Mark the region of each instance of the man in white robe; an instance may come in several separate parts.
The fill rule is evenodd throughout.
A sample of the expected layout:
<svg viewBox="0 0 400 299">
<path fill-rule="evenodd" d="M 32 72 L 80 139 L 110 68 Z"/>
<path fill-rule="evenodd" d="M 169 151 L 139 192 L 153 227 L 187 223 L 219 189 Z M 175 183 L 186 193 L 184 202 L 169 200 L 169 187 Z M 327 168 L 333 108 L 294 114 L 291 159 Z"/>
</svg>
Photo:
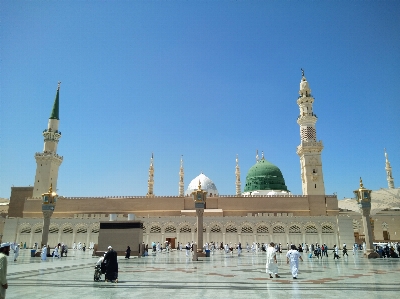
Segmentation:
<svg viewBox="0 0 400 299">
<path fill-rule="evenodd" d="M 273 274 L 277 278 L 281 277 L 278 274 L 278 269 L 277 262 L 275 245 L 272 241 L 269 245 L 269 246 L 266 251 L 266 258 L 267 256 L 266 265 L 266 273 L 268 273 L 270 278 L 273 278 Z"/>
<path fill-rule="evenodd" d="M 296 246 L 292 244 L 291 248 L 292 249 L 288 251 L 286 255 L 287 259 L 287 264 L 291 263 L 290 264 L 291 271 L 292 273 L 293 279 L 297 279 L 298 274 L 299 262 L 299 258 L 302 262 L 303 260 L 300 254 L 296 249 Z"/>
<path fill-rule="evenodd" d="M 17 261 L 18 255 L 19 257 L 19 253 L 20 245 L 19 244 L 16 244 L 14 250 L 14 261 Z"/>
<path fill-rule="evenodd" d="M 45 261 L 47 258 L 47 248 L 45 244 L 42 249 L 41 258 L 41 259 Z"/>
<path fill-rule="evenodd" d="M 10 247 L 10 243 L 2 243 L 0 246 L 0 298 L 5 298 L 6 294 L 6 289 L 8 288 L 7 275 L 7 267 L 8 263 L 7 258 L 9 255 Z"/>
</svg>

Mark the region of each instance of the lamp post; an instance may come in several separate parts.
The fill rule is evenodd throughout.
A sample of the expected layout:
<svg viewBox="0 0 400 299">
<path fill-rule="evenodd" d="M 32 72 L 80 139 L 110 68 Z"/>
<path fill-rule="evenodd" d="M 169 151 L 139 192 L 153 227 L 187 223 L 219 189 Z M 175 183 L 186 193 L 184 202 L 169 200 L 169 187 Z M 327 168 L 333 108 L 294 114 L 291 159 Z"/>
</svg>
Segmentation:
<svg viewBox="0 0 400 299">
<path fill-rule="evenodd" d="M 360 176 L 360 188 L 352 192 L 355 194 L 362 216 L 364 230 L 366 249 L 365 253 L 368 258 L 376 258 L 380 256 L 374 251 L 373 246 L 373 234 L 370 217 L 371 203 L 371 190 L 364 188 L 363 183 Z"/>
<path fill-rule="evenodd" d="M 194 250 L 193 260 L 197 260 L 197 255 L 202 255 L 203 243 L 203 216 L 205 207 L 207 191 L 203 191 L 201 188 L 201 183 L 199 179 L 199 181 L 198 190 L 193 191 L 192 194 L 195 205 L 196 214 L 197 218 L 197 247 L 196 249 L 194 245 L 193 252 Z"/>
<path fill-rule="evenodd" d="M 58 197 L 57 193 L 52 191 L 52 183 L 51 185 L 48 192 L 43 194 L 42 195 L 42 211 L 44 219 L 43 221 L 42 238 L 41 245 L 43 248 L 43 245 L 47 245 L 48 239 L 49 229 L 50 223 L 50 219 L 54 211 Z"/>
</svg>

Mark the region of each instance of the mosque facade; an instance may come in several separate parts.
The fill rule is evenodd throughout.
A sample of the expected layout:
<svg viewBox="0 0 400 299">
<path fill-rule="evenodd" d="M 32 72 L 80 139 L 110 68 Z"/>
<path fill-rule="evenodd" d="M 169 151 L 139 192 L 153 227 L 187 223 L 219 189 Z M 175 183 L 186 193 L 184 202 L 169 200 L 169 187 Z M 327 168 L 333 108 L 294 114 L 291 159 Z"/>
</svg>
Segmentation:
<svg viewBox="0 0 400 299">
<path fill-rule="evenodd" d="M 236 193 L 231 196 L 219 194 L 216 184 L 203 173 L 193 179 L 184 192 L 184 166 L 182 157 L 180 163 L 178 196 L 155 196 L 154 191 L 154 175 L 155 169 L 153 153 L 150 160 L 148 184 L 148 193 L 144 196 L 76 197 L 59 197 L 56 208 L 52 215 L 49 232 L 49 244 L 53 245 L 62 242 L 70 246 L 74 243 L 97 243 L 100 221 L 111 219 L 123 220 L 134 214 L 136 219 L 143 221 L 143 239 L 145 243 L 170 241 L 173 245 L 179 242 L 184 243 L 193 241 L 197 232 L 194 203 L 191 194 L 201 184 L 203 190 L 207 191 L 207 200 L 204 215 L 203 241 L 207 242 L 242 243 L 242 244 L 256 242 L 263 243 L 272 241 L 284 244 L 317 243 L 330 245 L 347 243 L 352 244 L 355 240 L 354 219 L 360 218 L 360 214 L 340 213 L 336 195 L 325 195 L 321 156 L 323 145 L 316 137 L 316 126 L 317 117 L 313 110 L 314 99 L 303 71 L 297 103 L 301 112 L 296 122 L 300 125 L 300 136 L 301 142 L 297 149 L 300 160 L 300 169 L 303 195 L 293 195 L 286 185 L 282 172 L 277 166 L 266 160 L 263 153 L 261 157 L 256 153 L 256 164 L 248 170 L 243 193 L 241 186 L 239 160 L 236 156 Z M 8 217 L 4 223 L 3 240 L 26 243 L 29 248 L 41 241 L 43 220 L 41 195 L 48 191 L 50 184 L 56 190 L 58 170 L 63 160 L 57 153 L 57 145 L 61 137 L 59 129 L 59 101 L 60 85 L 58 85 L 54 104 L 48 123 L 47 129 L 43 131 L 44 143 L 43 152 L 35 154 L 37 168 L 34 187 L 12 187 Z M 390 164 L 386 155 L 386 168 L 389 186 L 394 187 Z"/>
</svg>

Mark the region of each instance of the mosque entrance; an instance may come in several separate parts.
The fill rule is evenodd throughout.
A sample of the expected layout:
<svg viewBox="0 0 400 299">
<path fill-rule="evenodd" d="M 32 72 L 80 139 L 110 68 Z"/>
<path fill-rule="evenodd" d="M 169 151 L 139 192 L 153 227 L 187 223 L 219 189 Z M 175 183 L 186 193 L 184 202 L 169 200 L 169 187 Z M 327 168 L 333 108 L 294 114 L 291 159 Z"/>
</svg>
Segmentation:
<svg viewBox="0 0 400 299">
<path fill-rule="evenodd" d="M 175 242 L 176 238 L 166 238 L 166 242 L 167 241 L 171 244 L 170 247 L 171 249 L 175 249 L 176 248 L 175 246 Z"/>
</svg>

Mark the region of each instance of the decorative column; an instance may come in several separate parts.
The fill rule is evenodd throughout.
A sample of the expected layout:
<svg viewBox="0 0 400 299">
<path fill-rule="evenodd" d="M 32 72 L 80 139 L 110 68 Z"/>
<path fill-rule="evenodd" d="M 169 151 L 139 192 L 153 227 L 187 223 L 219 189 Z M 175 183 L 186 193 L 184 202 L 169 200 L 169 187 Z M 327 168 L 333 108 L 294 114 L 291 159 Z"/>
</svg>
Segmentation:
<svg viewBox="0 0 400 299">
<path fill-rule="evenodd" d="M 192 259 L 196 261 L 198 256 L 205 256 L 203 253 L 203 217 L 206 201 L 207 191 L 203 191 L 201 188 L 201 183 L 199 179 L 199 181 L 198 190 L 192 192 L 193 200 L 194 200 L 197 219 L 197 255 L 195 252 Z"/>
<path fill-rule="evenodd" d="M 236 157 L 236 168 L 235 172 L 236 178 L 236 196 L 241 196 L 241 187 L 240 174 L 240 170 L 238 162 L 238 154 Z"/>
<path fill-rule="evenodd" d="M 386 173 L 388 184 L 388 188 L 390 189 L 394 189 L 394 179 L 392 175 L 392 169 L 390 163 L 388 159 L 388 155 L 385 148 L 385 157 L 386 161 L 385 166 Z"/>
<path fill-rule="evenodd" d="M 43 194 L 42 195 L 42 210 L 44 219 L 43 221 L 42 236 L 41 247 L 43 247 L 43 245 L 47 245 L 48 241 L 49 228 L 50 224 L 50 220 L 55 208 L 57 199 L 58 197 L 57 193 L 52 191 L 52 184 L 51 184 L 48 192 Z"/>
<path fill-rule="evenodd" d="M 147 197 L 154 197 L 153 189 L 154 187 L 154 174 L 153 157 L 153 152 L 151 157 L 149 171 L 148 188 Z"/>
<path fill-rule="evenodd" d="M 179 179 L 179 197 L 184 197 L 184 173 L 183 160 L 183 156 L 181 156 L 180 164 Z"/>
<path fill-rule="evenodd" d="M 356 197 L 360 210 L 362 214 L 362 218 L 364 229 L 365 241 L 366 247 L 366 251 L 364 248 L 365 255 L 369 258 L 378 258 L 379 254 L 374 251 L 373 244 L 373 233 L 372 229 L 370 216 L 371 204 L 371 190 L 364 188 L 361 177 L 360 178 L 360 189 L 353 191 Z"/>
</svg>

